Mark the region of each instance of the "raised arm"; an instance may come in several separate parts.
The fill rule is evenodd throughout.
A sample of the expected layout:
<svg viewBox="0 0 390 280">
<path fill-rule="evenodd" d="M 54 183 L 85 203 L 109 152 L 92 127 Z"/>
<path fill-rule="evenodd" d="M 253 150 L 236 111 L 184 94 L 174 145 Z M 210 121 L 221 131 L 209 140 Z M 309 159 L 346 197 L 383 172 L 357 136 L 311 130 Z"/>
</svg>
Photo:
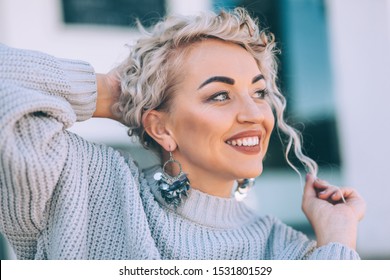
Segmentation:
<svg viewBox="0 0 390 280">
<path fill-rule="evenodd" d="M 96 81 L 94 71 L 88 63 L 72 60 L 60 59 L 38 52 L 13 49 L 0 44 L 0 202 L 0 230 L 4 233 L 18 251 L 18 244 L 22 246 L 24 251 L 19 251 L 19 257 L 32 257 L 28 247 L 33 247 L 36 241 L 36 237 L 45 225 L 45 208 L 50 200 L 59 178 L 68 153 L 69 145 L 64 130 L 69 127 L 77 120 L 85 120 L 91 117 L 95 110 L 96 100 Z"/>
</svg>

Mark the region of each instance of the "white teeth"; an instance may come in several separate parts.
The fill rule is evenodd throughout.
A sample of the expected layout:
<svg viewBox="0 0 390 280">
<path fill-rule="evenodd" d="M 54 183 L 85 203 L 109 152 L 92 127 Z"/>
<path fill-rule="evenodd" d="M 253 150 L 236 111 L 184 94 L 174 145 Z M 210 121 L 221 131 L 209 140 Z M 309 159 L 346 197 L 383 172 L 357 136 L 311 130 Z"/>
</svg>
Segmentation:
<svg viewBox="0 0 390 280">
<path fill-rule="evenodd" d="M 259 137 L 255 136 L 256 137 L 249 137 L 238 139 L 233 140 L 231 141 L 227 141 L 227 144 L 234 146 L 255 146 L 259 144 Z"/>
</svg>

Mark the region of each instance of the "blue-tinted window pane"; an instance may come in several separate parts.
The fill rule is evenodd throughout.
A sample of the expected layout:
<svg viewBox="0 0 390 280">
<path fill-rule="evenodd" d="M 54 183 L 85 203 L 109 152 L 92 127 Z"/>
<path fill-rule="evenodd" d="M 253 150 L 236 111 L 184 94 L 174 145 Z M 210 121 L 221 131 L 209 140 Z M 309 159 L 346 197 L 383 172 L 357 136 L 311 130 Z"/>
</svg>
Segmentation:
<svg viewBox="0 0 390 280">
<path fill-rule="evenodd" d="M 219 11 L 217 10 L 223 9 L 228 10 L 238 6 L 242 3 L 239 3 L 242 1 L 238 0 L 215 0 L 213 1 L 212 2 L 212 6 L 215 10 Z"/>
<path fill-rule="evenodd" d="M 134 0 L 62 0 L 64 23 L 89 24 L 98 24 L 124 26 L 134 26 L 135 22 L 135 19 L 139 19 L 144 26 L 149 26 L 156 22 L 164 16 L 166 12 L 165 4 L 165 0 L 144 0 L 140 1 Z"/>
<path fill-rule="evenodd" d="M 327 37 L 327 30 L 324 4 L 322 0 L 282 0 L 282 21 L 283 33 L 282 31 L 283 42 L 286 44 L 284 65 L 289 73 L 286 77 L 288 79 L 289 91 L 293 95 L 290 99 L 290 108 L 295 116 L 311 120 L 316 119 L 321 120 L 333 116 L 334 112 L 331 75 Z"/>
</svg>

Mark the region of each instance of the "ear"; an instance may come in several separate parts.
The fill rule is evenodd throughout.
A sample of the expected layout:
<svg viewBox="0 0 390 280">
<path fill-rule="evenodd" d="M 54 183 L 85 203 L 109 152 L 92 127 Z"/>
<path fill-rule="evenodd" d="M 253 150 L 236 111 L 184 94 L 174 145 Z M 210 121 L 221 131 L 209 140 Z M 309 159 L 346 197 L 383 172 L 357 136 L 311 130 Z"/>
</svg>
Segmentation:
<svg viewBox="0 0 390 280">
<path fill-rule="evenodd" d="M 151 137 L 161 146 L 167 151 L 171 151 L 175 150 L 177 146 L 170 132 L 166 127 L 166 121 L 167 117 L 166 113 L 154 110 L 151 110 L 144 113 L 142 118 L 142 122 L 146 132 Z"/>
</svg>

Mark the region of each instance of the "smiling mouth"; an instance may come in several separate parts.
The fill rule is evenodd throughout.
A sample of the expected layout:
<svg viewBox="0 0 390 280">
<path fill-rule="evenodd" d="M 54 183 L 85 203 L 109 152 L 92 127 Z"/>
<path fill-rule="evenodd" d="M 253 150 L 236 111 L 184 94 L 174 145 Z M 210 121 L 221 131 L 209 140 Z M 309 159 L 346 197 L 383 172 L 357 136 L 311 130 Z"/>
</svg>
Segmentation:
<svg viewBox="0 0 390 280">
<path fill-rule="evenodd" d="M 258 136 L 253 136 L 255 137 L 250 137 L 240 138 L 232 140 L 230 140 L 226 141 L 226 143 L 232 146 L 237 146 L 241 147 L 242 146 L 251 147 L 256 146 L 258 145 L 260 140 Z"/>
<path fill-rule="evenodd" d="M 244 137 L 226 141 L 226 145 L 227 144 L 235 150 L 248 155 L 256 155 L 260 153 L 261 149 L 260 142 L 260 138 L 257 136 L 253 136 L 251 137 Z"/>
</svg>

